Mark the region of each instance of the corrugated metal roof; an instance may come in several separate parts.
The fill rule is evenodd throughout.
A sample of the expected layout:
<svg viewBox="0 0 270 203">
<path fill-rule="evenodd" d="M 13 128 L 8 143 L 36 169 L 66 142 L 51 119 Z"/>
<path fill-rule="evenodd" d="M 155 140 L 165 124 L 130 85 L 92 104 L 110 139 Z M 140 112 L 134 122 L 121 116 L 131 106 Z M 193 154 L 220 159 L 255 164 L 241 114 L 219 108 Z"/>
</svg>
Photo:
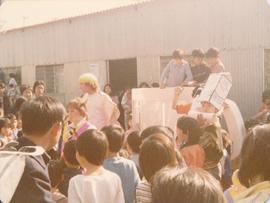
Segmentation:
<svg viewBox="0 0 270 203">
<path fill-rule="evenodd" d="M 0 6 L 0 32 L 5 32 L 11 30 L 47 23 L 69 18 L 97 13 L 114 9 L 138 4 L 150 1 L 151 0 L 7 0 Z"/>
</svg>

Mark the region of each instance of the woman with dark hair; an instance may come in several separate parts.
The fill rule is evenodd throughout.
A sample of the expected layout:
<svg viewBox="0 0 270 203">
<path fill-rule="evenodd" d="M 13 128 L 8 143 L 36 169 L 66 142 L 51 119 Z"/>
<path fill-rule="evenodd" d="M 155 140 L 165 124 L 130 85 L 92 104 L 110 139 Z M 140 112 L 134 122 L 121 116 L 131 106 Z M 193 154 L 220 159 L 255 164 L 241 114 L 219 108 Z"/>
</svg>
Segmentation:
<svg viewBox="0 0 270 203">
<path fill-rule="evenodd" d="M 188 168 L 184 168 L 180 169 L 176 168 L 165 168 L 158 172 L 155 176 L 153 180 L 152 189 L 153 199 L 152 203 L 214 203 L 225 203 L 225 201 L 220 185 L 217 180 L 208 173 L 200 169 Z"/>
<path fill-rule="evenodd" d="M 110 96 L 112 100 L 115 104 L 119 105 L 119 99 L 117 95 L 115 93 L 113 89 L 111 84 L 106 84 L 104 87 L 103 91 L 105 91 L 103 92 Z"/>
<path fill-rule="evenodd" d="M 246 186 L 248 189 L 234 198 L 235 203 L 249 203 L 253 202 L 260 203 L 270 202 L 270 125 L 264 125 L 258 126 L 252 129 L 249 134 L 246 138 L 243 144 L 240 156 L 241 161 L 239 170 L 238 175 L 240 181 L 242 185 Z"/>
<path fill-rule="evenodd" d="M 181 147 L 180 151 L 188 167 L 189 166 L 190 166 L 202 168 L 204 164 L 205 157 L 205 153 L 203 149 L 199 144 L 200 138 L 202 134 L 202 132 L 198 123 L 197 120 L 194 119 L 190 117 L 182 117 L 178 119 L 177 124 L 177 139 L 178 143 Z"/>
<path fill-rule="evenodd" d="M 44 81 L 40 80 L 37 81 L 36 80 L 33 86 L 33 92 L 35 97 L 37 97 L 44 96 L 45 90 L 45 85 Z"/>
</svg>

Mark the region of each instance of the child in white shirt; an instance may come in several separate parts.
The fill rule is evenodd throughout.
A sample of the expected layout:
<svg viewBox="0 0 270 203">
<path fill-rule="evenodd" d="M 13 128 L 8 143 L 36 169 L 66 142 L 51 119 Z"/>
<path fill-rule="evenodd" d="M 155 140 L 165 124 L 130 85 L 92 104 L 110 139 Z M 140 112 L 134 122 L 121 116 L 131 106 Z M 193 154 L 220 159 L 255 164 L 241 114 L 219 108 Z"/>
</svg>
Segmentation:
<svg viewBox="0 0 270 203">
<path fill-rule="evenodd" d="M 74 177 L 70 180 L 68 192 L 68 202 L 71 203 L 124 203 L 124 197 L 120 178 L 115 174 L 109 171 L 105 170 L 102 166 L 104 160 L 107 152 L 108 146 L 108 142 L 106 136 L 101 132 L 97 130 L 87 130 L 79 137 L 76 143 L 76 157 L 78 161 L 82 168 L 84 168 L 85 172 L 83 175 L 78 175 Z"/>
</svg>

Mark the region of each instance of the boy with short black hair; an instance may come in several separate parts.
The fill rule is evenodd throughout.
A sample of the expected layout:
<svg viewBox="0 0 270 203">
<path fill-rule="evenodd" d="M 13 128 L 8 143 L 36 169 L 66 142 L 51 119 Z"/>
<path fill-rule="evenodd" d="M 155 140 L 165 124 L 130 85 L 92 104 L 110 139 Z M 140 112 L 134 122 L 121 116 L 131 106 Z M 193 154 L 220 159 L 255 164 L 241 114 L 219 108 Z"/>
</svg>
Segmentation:
<svg viewBox="0 0 270 203">
<path fill-rule="evenodd" d="M 102 165 L 106 155 L 108 146 L 108 142 L 105 135 L 101 132 L 97 130 L 87 130 L 77 139 L 76 146 L 76 157 L 80 165 L 85 169 L 85 173 L 82 175 L 78 175 L 72 178 L 70 181 L 68 192 L 68 198 L 69 202 L 74 203 L 78 202 L 89 203 L 124 203 L 124 198 L 120 178 L 115 174 L 103 168 Z"/>
<path fill-rule="evenodd" d="M 139 181 L 139 175 L 136 166 L 132 161 L 119 156 L 119 152 L 121 149 L 123 145 L 124 139 L 124 130 L 119 126 L 115 125 L 111 125 L 103 128 L 102 129 L 108 140 L 109 146 L 107 157 L 103 164 L 104 168 L 113 172 L 117 174 L 121 179 L 124 194 L 126 203 L 130 203 L 134 202 L 135 198 L 135 190 L 137 185 Z"/>
<path fill-rule="evenodd" d="M 217 48 L 211 48 L 206 52 L 205 56 L 208 64 L 211 71 L 211 73 L 217 73 L 224 72 L 225 70 L 225 68 L 219 57 L 220 52 L 219 51 Z"/>
<path fill-rule="evenodd" d="M 191 69 L 193 77 L 193 80 L 199 83 L 201 83 L 205 82 L 208 78 L 211 72 L 209 68 L 208 68 L 204 62 L 204 53 L 202 49 L 196 49 L 192 51 L 192 56 Z"/>
</svg>

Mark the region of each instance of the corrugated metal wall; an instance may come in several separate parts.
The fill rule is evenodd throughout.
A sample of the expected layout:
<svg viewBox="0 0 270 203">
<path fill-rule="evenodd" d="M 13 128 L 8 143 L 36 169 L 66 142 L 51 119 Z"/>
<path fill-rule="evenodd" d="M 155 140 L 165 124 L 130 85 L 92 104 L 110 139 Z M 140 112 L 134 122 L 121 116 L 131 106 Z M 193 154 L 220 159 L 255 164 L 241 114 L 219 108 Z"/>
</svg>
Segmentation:
<svg viewBox="0 0 270 203">
<path fill-rule="evenodd" d="M 144 4 L 92 15 L 10 32 L 6 34 L 0 35 L 0 66 L 24 66 L 52 64 L 77 64 L 92 61 L 102 61 L 110 59 L 137 57 L 148 57 L 145 63 L 149 65 L 151 56 L 154 60 L 160 56 L 170 55 L 177 46 L 188 51 L 198 47 L 206 49 L 212 46 L 219 47 L 222 51 L 222 57 L 227 68 L 232 72 L 234 84 L 231 94 L 232 98 L 240 105 L 245 117 L 252 115 L 260 102 L 260 96 L 263 89 L 263 48 L 270 47 L 270 7 L 265 0 L 203 0 L 157 0 L 153 2 Z M 154 65 L 145 73 L 155 75 L 160 69 Z M 71 67 L 76 70 L 76 65 Z"/>
</svg>

